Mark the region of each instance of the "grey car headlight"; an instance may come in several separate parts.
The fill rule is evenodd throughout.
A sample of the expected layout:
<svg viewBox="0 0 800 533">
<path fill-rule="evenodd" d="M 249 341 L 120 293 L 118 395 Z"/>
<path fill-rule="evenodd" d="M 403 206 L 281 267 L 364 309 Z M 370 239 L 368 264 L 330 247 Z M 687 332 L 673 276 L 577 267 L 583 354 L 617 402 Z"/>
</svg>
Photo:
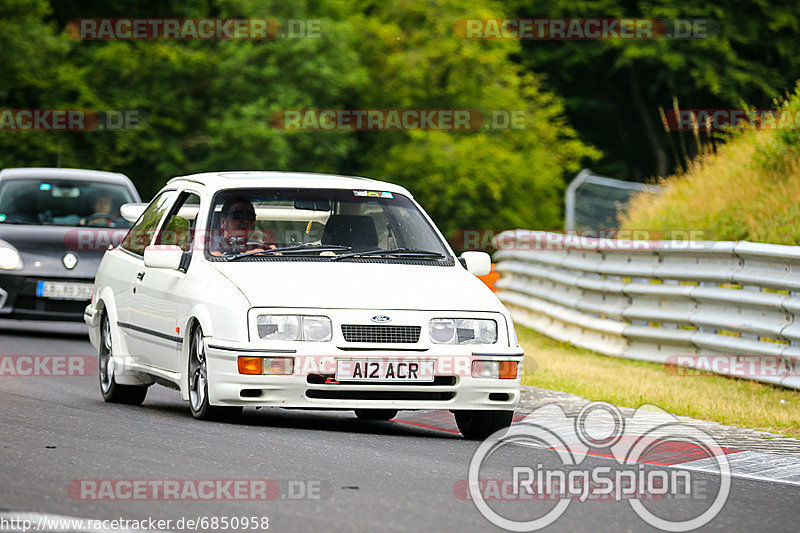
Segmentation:
<svg viewBox="0 0 800 533">
<path fill-rule="evenodd" d="M 325 316 L 289 315 L 258 315 L 257 320 L 257 329 L 259 337 L 266 340 L 299 341 L 326 342 L 332 339 L 332 327 L 330 318 Z"/>
<path fill-rule="evenodd" d="M 6 241 L 0 240 L 0 269 L 5 270 L 17 270 L 22 269 L 23 263 L 20 255 L 16 248 Z"/>
<path fill-rule="evenodd" d="M 493 344 L 497 342 L 497 325 L 496 321 L 488 319 L 458 319 L 445 318 L 441 319 L 432 319 L 429 324 L 429 333 L 432 342 L 436 344 Z"/>
</svg>

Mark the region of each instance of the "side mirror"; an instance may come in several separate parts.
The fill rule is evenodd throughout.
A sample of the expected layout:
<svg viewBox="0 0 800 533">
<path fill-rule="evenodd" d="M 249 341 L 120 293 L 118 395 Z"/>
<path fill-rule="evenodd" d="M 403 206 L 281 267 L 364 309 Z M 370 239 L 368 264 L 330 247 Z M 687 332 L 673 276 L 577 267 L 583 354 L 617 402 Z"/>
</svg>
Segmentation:
<svg viewBox="0 0 800 533">
<path fill-rule="evenodd" d="M 130 203 L 124 204 L 120 207 L 120 214 L 123 218 L 129 222 L 133 223 L 137 221 L 148 205 L 147 203 Z"/>
<path fill-rule="evenodd" d="M 483 276 L 489 274 L 491 271 L 491 258 L 488 253 L 484 252 L 470 251 L 466 251 L 459 258 L 462 263 L 469 272 L 477 276 Z"/>
<path fill-rule="evenodd" d="M 144 249 L 144 263 L 146 267 L 178 270 L 181 265 L 183 255 L 183 251 L 179 246 L 173 245 L 160 245 L 156 246 L 149 246 Z"/>
</svg>

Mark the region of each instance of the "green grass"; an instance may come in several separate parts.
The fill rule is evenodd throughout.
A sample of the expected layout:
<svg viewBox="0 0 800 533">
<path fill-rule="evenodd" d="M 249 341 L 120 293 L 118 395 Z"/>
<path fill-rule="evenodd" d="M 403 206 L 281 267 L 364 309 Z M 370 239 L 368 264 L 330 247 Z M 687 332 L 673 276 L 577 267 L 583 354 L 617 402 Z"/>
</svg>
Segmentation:
<svg viewBox="0 0 800 533">
<path fill-rule="evenodd" d="M 715 375 L 685 375 L 661 364 L 610 357 L 554 340 L 526 328 L 517 326 L 518 335 L 527 357 L 534 357 L 535 372 L 523 374 L 523 384 L 542 388 L 563 391 L 597 401 L 605 401 L 621 406 L 636 408 L 644 404 L 653 404 L 673 414 L 718 422 L 722 424 L 769 431 L 800 438 L 800 391 L 785 389 L 748 380 L 733 379 Z"/>
<path fill-rule="evenodd" d="M 743 240 L 794 245 L 800 244 L 800 129 L 787 128 L 783 129 L 748 129 L 733 133 L 715 154 L 706 154 L 690 162 L 688 171 L 661 180 L 659 184 L 663 187 L 662 194 L 643 193 L 634 197 L 619 217 L 622 228 L 628 230 L 657 230 L 668 235 L 670 231 L 702 231 L 702 240 Z M 793 96 L 776 107 L 794 118 L 800 110 L 800 84 Z"/>
</svg>

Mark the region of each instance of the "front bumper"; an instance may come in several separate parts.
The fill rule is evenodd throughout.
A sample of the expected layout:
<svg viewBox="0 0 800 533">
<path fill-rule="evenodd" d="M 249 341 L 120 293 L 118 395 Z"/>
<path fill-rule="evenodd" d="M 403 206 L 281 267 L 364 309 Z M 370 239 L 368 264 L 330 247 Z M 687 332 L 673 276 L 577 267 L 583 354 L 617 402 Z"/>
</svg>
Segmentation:
<svg viewBox="0 0 800 533">
<path fill-rule="evenodd" d="M 39 281 L 58 281 L 88 283 L 93 283 L 93 279 L 46 277 L 34 277 L 21 273 L 6 272 L 0 273 L 0 318 L 66 321 L 82 321 L 84 310 L 90 300 L 72 300 L 50 299 L 37 296 L 37 285 Z"/>
<path fill-rule="evenodd" d="M 521 368 L 523 354 L 518 351 L 488 355 L 461 354 L 452 362 L 453 356 L 410 355 L 387 352 L 340 353 L 330 356 L 298 356 L 294 353 L 295 367 L 293 375 L 243 375 L 238 372 L 237 360 L 239 356 L 294 356 L 288 353 L 260 352 L 217 345 L 212 342 L 207 344 L 208 365 L 209 399 L 213 405 L 246 406 L 276 406 L 290 408 L 331 409 L 399 409 L 496 410 L 513 410 L 519 401 L 520 382 L 519 371 L 516 379 L 473 378 L 469 373 L 473 359 L 507 361 L 516 361 Z M 337 382 L 333 380 L 337 359 L 380 359 L 434 359 L 436 363 L 436 379 L 432 382 Z"/>
</svg>

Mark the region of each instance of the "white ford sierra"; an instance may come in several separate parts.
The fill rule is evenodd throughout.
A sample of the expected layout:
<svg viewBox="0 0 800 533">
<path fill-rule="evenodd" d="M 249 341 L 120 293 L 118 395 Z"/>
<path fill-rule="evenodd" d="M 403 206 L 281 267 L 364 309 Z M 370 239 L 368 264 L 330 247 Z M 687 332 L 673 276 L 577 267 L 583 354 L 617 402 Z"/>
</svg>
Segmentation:
<svg viewBox="0 0 800 533">
<path fill-rule="evenodd" d="M 359 418 L 379 420 L 393 419 L 398 410 L 445 409 L 453 412 L 460 430 L 467 438 L 482 438 L 509 425 L 520 395 L 519 368 L 523 356 L 509 313 L 489 288 L 475 276 L 489 273 L 490 257 L 483 252 L 466 252 L 457 258 L 441 233 L 404 187 L 365 178 L 285 172 L 218 172 L 173 178 L 148 204 L 126 204 L 120 214 L 135 223 L 122 244 L 106 252 L 97 273 L 92 299 L 84 313 L 92 344 L 98 348 L 100 391 L 107 402 L 140 404 L 154 382 L 178 390 L 197 419 L 223 419 L 237 416 L 245 406 L 353 410 Z"/>
</svg>

